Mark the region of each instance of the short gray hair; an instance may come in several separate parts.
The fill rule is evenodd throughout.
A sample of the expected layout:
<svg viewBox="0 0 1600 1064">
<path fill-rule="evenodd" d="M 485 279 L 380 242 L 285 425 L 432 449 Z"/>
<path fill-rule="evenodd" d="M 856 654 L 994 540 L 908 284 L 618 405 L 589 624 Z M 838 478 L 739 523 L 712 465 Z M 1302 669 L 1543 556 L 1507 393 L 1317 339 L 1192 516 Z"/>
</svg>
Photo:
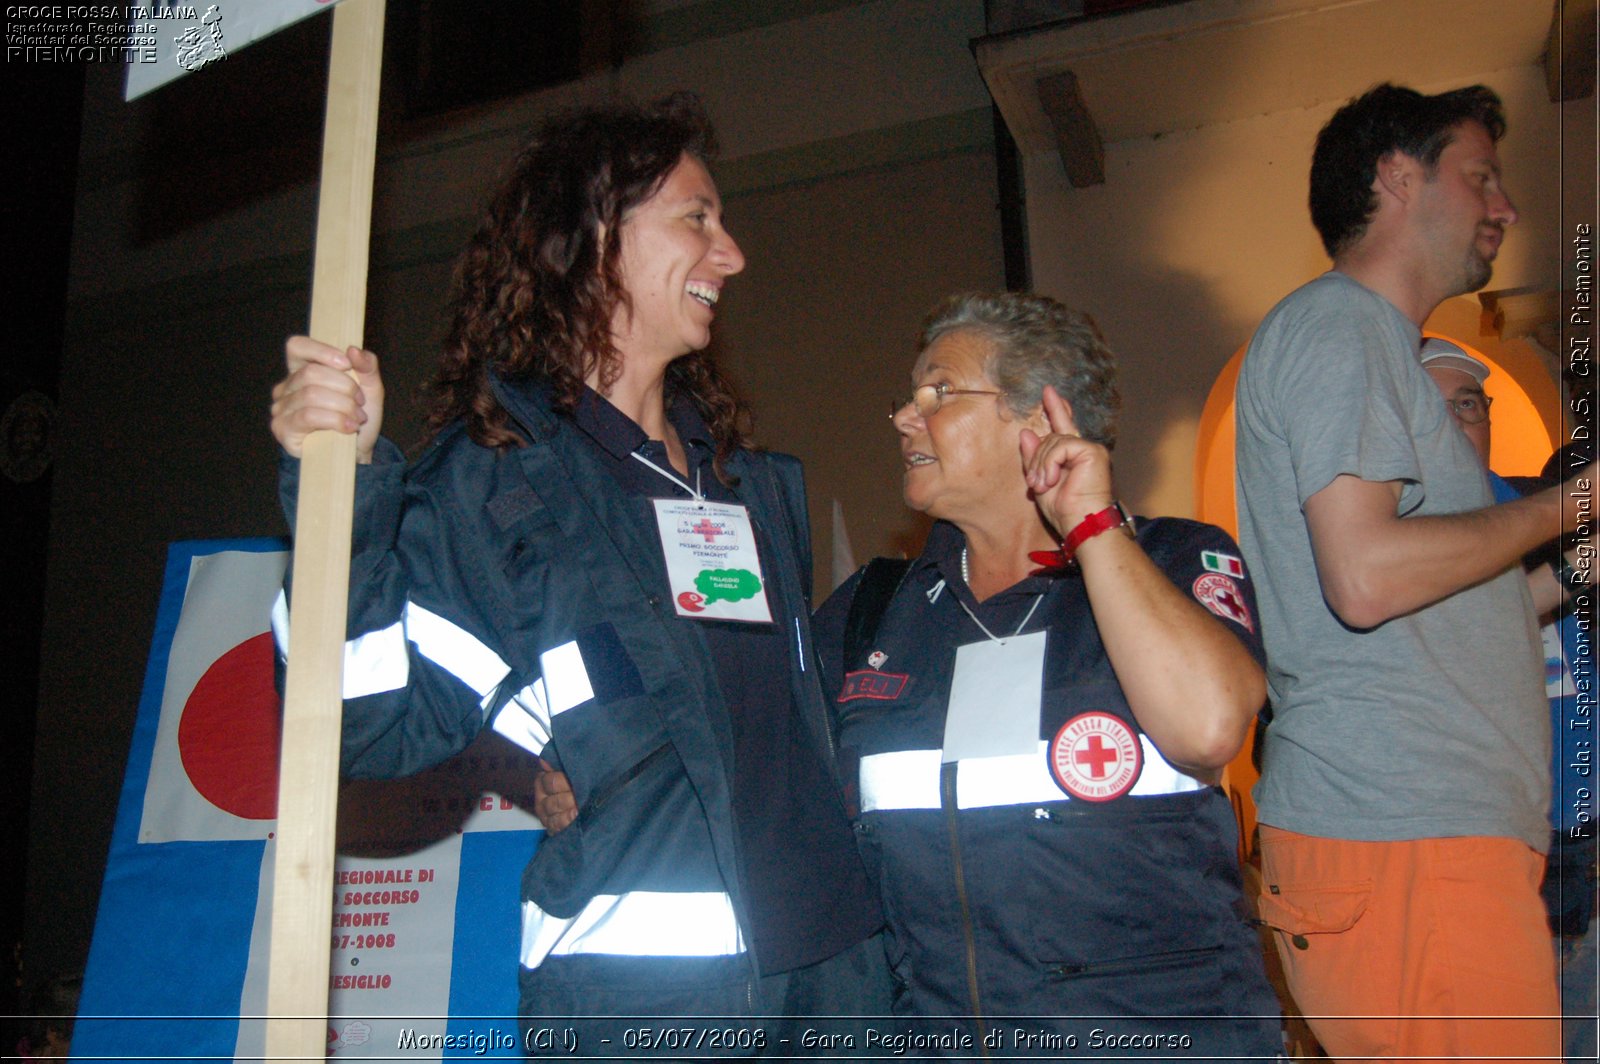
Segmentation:
<svg viewBox="0 0 1600 1064">
<path fill-rule="evenodd" d="M 944 335 L 968 330 L 992 342 L 995 351 L 986 369 L 988 378 L 1000 390 L 1010 411 L 1024 417 L 1041 405 L 1044 386 L 1051 385 L 1071 407 L 1081 437 L 1111 448 L 1114 444 L 1121 401 L 1117 385 L 1116 360 L 1092 318 L 1044 295 L 1032 293 L 968 293 L 950 296 L 933 309 L 923 323 L 918 346 L 919 355 Z"/>
</svg>

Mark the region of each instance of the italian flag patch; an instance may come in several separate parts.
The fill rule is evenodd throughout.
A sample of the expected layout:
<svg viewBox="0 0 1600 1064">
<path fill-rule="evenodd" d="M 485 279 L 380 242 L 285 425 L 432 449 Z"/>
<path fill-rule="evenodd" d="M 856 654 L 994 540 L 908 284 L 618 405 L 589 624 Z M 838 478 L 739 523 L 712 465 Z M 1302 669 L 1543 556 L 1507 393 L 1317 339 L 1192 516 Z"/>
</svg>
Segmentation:
<svg viewBox="0 0 1600 1064">
<path fill-rule="evenodd" d="M 1208 571 L 1218 573 L 1240 579 L 1245 579 L 1244 567 L 1241 559 L 1236 556 L 1215 551 L 1206 550 L 1200 553 L 1200 557 L 1203 568 Z"/>
</svg>

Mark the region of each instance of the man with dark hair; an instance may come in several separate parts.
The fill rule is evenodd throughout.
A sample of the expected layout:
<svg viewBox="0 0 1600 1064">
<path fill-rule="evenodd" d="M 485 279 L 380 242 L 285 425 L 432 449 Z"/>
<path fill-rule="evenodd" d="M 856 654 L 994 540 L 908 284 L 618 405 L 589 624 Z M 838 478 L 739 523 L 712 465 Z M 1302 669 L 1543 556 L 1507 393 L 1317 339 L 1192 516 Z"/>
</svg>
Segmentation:
<svg viewBox="0 0 1600 1064">
<path fill-rule="evenodd" d="M 1445 148 L 1453 141 L 1455 128 L 1462 122 L 1476 122 L 1496 144 L 1503 137 L 1506 126 L 1499 98 L 1481 84 L 1428 97 L 1408 88 L 1385 84 L 1377 87 L 1339 111 L 1319 135 L 1313 158 L 1310 183 L 1311 218 L 1331 259 L 1362 237 L 1380 202 L 1373 186 L 1380 158 L 1399 150 L 1434 172 Z M 1465 290 L 1476 290 L 1488 280 L 1487 268 L 1482 278 Z"/>
<path fill-rule="evenodd" d="M 1563 486 L 1496 507 L 1474 449 L 1456 427 L 1419 360 L 1422 324 L 1443 300 L 1481 287 L 1516 211 L 1501 185 L 1496 144 L 1505 127 L 1497 97 L 1481 85 L 1431 97 L 1384 84 L 1340 109 L 1319 135 L 1312 168 L 1312 213 L 1335 269 L 1294 292 L 1269 313 L 1252 340 L 1237 386 L 1239 537 L 1257 580 L 1275 718 L 1267 733 L 1258 803 L 1263 861 L 1262 919 L 1275 929 L 1291 991 L 1326 1049 L 1335 1057 L 1529 1057 L 1560 1052 L 1553 961 L 1538 890 L 1548 838 L 1550 731 L 1537 626 L 1519 558 L 1574 520 L 1561 493 L 1592 488 L 1592 466 Z"/>
</svg>

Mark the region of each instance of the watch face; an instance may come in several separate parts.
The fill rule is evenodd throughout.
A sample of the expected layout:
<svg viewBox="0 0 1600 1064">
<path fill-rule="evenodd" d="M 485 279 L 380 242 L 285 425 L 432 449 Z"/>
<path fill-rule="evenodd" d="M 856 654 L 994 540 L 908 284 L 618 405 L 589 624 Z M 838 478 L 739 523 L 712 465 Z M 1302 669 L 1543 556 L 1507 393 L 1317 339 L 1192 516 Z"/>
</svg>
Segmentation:
<svg viewBox="0 0 1600 1064">
<path fill-rule="evenodd" d="M 55 405 L 50 398 L 37 391 L 27 391 L 16 397 L 0 417 L 0 472 L 16 483 L 28 483 L 41 477 L 50 466 L 53 454 L 53 431 L 56 415 Z"/>
<path fill-rule="evenodd" d="M 1581 593 L 1589 588 L 1592 572 L 1587 566 L 1581 569 L 1574 566 L 1563 553 L 1558 555 L 1547 564 L 1556 581 L 1569 593 Z"/>
</svg>

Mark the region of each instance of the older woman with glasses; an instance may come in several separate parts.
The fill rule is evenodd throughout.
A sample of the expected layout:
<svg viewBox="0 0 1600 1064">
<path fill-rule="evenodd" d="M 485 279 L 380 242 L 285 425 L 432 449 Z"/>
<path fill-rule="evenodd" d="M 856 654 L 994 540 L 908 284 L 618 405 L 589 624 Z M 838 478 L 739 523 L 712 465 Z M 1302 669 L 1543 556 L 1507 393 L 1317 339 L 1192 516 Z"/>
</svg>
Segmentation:
<svg viewBox="0 0 1600 1064">
<path fill-rule="evenodd" d="M 1148 1055 L 1152 1050 L 1228 1060 L 1275 1060 L 1282 1048 L 1278 1012 L 1241 894 L 1234 813 L 1217 780 L 1239 749 L 1266 694 L 1249 577 L 1229 536 L 1214 527 L 1177 519 L 1134 520 L 1116 501 L 1110 458 L 1119 403 L 1113 358 L 1091 320 L 1042 295 L 953 296 L 926 320 L 912 374 L 913 393 L 892 415 L 904 462 L 906 504 L 937 519 L 921 557 L 909 563 L 876 562 L 847 582 L 820 610 L 815 624 L 847 778 L 858 782 L 856 830 L 889 916 L 897 1015 L 929 1019 L 912 1028 L 924 1051 L 958 1056 L 1040 1054 Z"/>
</svg>

